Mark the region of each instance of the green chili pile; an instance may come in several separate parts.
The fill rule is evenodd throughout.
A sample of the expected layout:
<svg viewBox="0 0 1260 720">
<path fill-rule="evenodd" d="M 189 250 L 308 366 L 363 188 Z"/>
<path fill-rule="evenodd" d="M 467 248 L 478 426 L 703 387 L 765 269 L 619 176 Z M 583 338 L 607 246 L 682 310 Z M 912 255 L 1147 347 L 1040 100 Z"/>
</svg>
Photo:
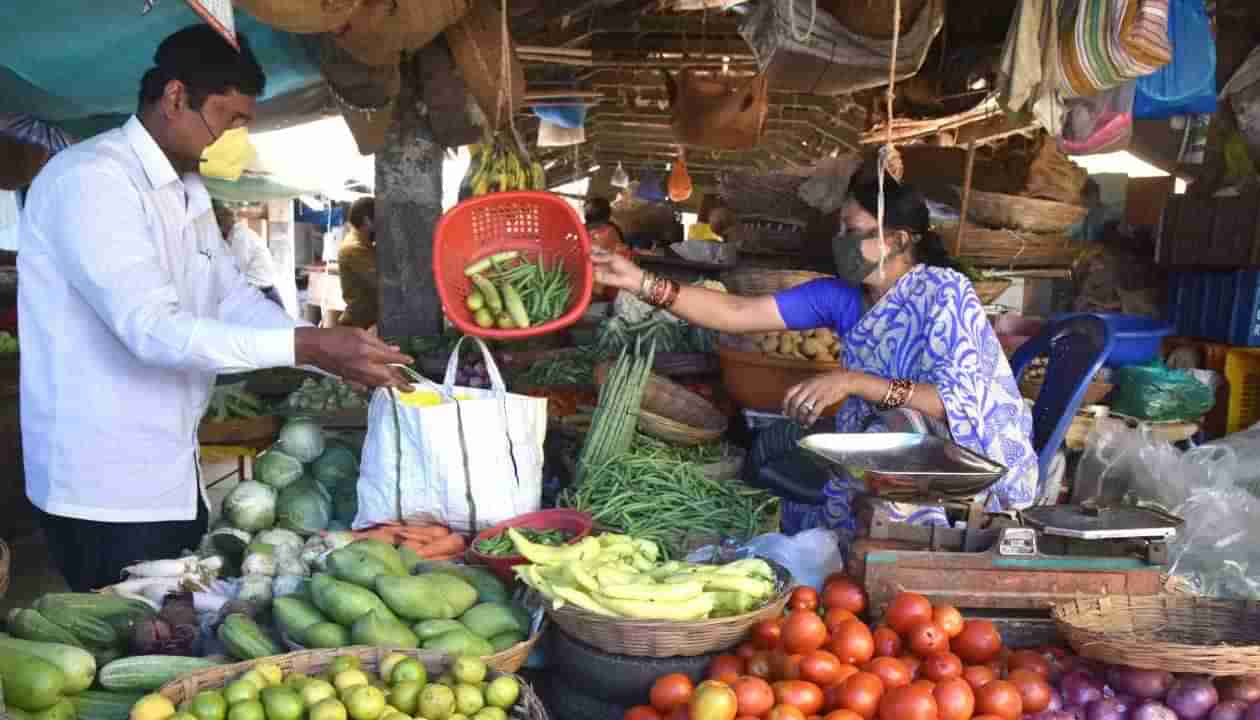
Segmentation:
<svg viewBox="0 0 1260 720">
<path fill-rule="evenodd" d="M 516 555 L 517 551 L 514 544 L 506 532 L 478 541 L 474 546 L 474 550 L 484 555 L 500 557 Z M 529 541 L 539 544 L 554 546 L 563 545 L 573 537 L 573 533 L 560 529 L 536 530 L 524 528 L 517 528 Z"/>
</svg>

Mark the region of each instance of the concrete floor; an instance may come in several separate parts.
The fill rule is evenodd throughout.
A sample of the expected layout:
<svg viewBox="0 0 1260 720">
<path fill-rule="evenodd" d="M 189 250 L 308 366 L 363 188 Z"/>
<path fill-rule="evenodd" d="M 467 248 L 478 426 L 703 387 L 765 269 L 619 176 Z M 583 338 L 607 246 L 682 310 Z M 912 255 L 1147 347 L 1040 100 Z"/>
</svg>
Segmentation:
<svg viewBox="0 0 1260 720">
<path fill-rule="evenodd" d="M 42 531 L 37 529 L 7 542 L 11 552 L 9 589 L 0 600 L 0 617 L 5 616 L 10 608 L 28 607 L 41 595 L 52 592 L 64 592 L 68 589 L 63 578 L 53 565 Z M 237 483 L 240 478 L 234 477 L 217 484 L 208 490 L 211 506 L 212 521 L 216 516 L 224 498 Z M 202 475 L 212 482 L 235 471 L 235 463 L 203 465 Z"/>
</svg>

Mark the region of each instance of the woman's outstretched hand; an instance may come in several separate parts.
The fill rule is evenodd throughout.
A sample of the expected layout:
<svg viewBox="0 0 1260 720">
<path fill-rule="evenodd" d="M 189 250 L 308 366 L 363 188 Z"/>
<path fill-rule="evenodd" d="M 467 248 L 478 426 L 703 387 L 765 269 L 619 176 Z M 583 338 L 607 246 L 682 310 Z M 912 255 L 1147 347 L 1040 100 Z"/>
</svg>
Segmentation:
<svg viewBox="0 0 1260 720">
<path fill-rule="evenodd" d="M 621 256 L 601 248 L 593 248 L 591 256 L 594 267 L 594 279 L 598 283 L 619 289 L 637 293 L 640 289 L 643 277 L 643 271 L 631 261 Z"/>
<path fill-rule="evenodd" d="M 792 387 L 786 392 L 783 404 L 783 413 L 805 427 L 810 427 L 816 423 L 824 410 L 847 399 L 853 392 L 850 386 L 850 373 L 842 369 L 818 375 Z"/>
</svg>

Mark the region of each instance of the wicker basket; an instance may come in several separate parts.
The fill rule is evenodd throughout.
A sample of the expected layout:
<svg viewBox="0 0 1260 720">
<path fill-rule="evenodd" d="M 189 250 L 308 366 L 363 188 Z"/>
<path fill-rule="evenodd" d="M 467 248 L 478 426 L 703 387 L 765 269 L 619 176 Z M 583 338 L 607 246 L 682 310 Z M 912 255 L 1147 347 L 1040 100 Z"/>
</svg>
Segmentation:
<svg viewBox="0 0 1260 720">
<path fill-rule="evenodd" d="M 381 660 L 390 653 L 397 652 L 419 659 L 431 677 L 436 677 L 448 671 L 453 660 L 449 656 L 410 650 L 357 646 L 344 648 L 303 651 L 215 667 L 183 676 L 163 686 L 159 692 L 177 706 L 190 699 L 200 690 L 221 688 L 261 662 L 274 663 L 286 674 L 298 672 L 313 676 L 323 672 L 338 656 L 351 655 L 360 658 L 365 672 L 375 672 Z M 508 717 L 517 720 L 549 720 L 542 702 L 530 686 L 521 678 L 516 677 L 521 687 L 521 695 Z M 491 670 L 489 677 L 494 678 L 508 673 Z"/>
<path fill-rule="evenodd" d="M 1233 601 L 1177 595 L 1109 596 L 1082 598 L 1055 606 L 1053 613 L 1059 632 L 1079 654 L 1092 659 L 1144 669 L 1217 676 L 1260 674 L 1260 604 L 1256 601 Z"/>
<path fill-rule="evenodd" d="M 731 293 L 739 295 L 766 295 L 797 286 L 816 279 L 831 277 L 826 274 L 801 270 L 776 270 L 753 268 L 742 268 L 723 275 L 723 281 Z"/>
<path fill-rule="evenodd" d="M 639 430 L 647 435 L 678 445 L 688 446 L 701 444 L 715 440 L 724 434 L 728 425 L 728 419 L 708 400 L 672 381 L 653 373 L 644 389 L 638 423 Z M 606 362 L 596 365 L 595 374 L 596 382 L 602 385 L 606 380 L 610 364 Z"/>
<path fill-rule="evenodd" d="M 568 604 L 556 610 L 548 609 L 548 616 L 566 635 L 609 653 L 640 657 L 692 657 L 730 648 L 742 641 L 755 623 L 781 616 L 794 586 L 790 573 L 778 564 L 771 562 L 779 578 L 779 594 L 762 608 L 735 617 L 698 621 L 634 620 L 597 615 Z"/>
<path fill-rule="evenodd" d="M 513 673 L 521 669 L 541 637 L 546 626 L 544 622 L 543 627 L 526 640 L 512 646 L 501 652 L 481 658 L 490 669 L 503 673 Z M 282 642 L 289 650 L 297 652 L 314 652 L 281 633 L 280 637 Z M 416 651 L 423 657 L 435 654 Z"/>
<path fill-rule="evenodd" d="M 9 585 L 9 581 L 12 553 L 8 545 L 0 538 L 0 601 L 4 598 Z"/>
<path fill-rule="evenodd" d="M 976 222 L 993 228 L 1014 229 L 1037 233 L 1063 233 L 1082 221 L 1088 213 L 1088 209 L 1082 206 L 1007 194 L 978 191 L 973 188 L 970 195 L 968 214 Z M 962 189 L 954 185 L 961 198 Z"/>
<path fill-rule="evenodd" d="M 1006 279 L 998 279 L 994 280 L 983 280 L 974 282 L 973 287 L 982 304 L 987 305 L 996 301 L 1012 284 L 1012 280 Z"/>
</svg>

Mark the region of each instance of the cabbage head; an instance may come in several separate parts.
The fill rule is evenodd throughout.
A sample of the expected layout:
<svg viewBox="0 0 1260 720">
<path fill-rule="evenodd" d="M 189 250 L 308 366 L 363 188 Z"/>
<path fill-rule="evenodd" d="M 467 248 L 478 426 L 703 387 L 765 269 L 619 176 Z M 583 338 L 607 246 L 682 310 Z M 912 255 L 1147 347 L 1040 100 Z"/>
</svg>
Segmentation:
<svg viewBox="0 0 1260 720">
<path fill-rule="evenodd" d="M 237 485 L 226 497 L 223 504 L 223 512 L 232 527 L 252 533 L 270 528 L 275 524 L 277 495 L 276 491 L 271 487 L 255 481 L 245 481 Z"/>
<path fill-rule="evenodd" d="M 290 421 L 284 425 L 280 432 L 276 445 L 283 452 L 295 458 L 302 463 L 310 463 L 317 459 L 324 451 L 324 438 L 322 428 L 314 421 L 304 418 L 299 418 Z"/>
<path fill-rule="evenodd" d="M 254 475 L 257 480 L 276 489 L 280 490 L 298 480 L 303 475 L 303 463 L 296 458 L 285 453 L 276 447 L 259 456 L 254 465 Z"/>
<path fill-rule="evenodd" d="M 302 534 L 312 534 L 325 530 L 331 520 L 332 510 L 331 496 L 321 487 L 311 479 L 305 478 L 285 488 L 280 494 L 277 504 L 277 519 L 280 527 Z"/>
<path fill-rule="evenodd" d="M 311 472 L 317 482 L 331 493 L 338 487 L 347 481 L 351 482 L 356 479 L 359 473 L 359 462 L 353 451 L 340 444 L 335 445 L 329 444 L 324 451 L 312 465 Z"/>
</svg>

